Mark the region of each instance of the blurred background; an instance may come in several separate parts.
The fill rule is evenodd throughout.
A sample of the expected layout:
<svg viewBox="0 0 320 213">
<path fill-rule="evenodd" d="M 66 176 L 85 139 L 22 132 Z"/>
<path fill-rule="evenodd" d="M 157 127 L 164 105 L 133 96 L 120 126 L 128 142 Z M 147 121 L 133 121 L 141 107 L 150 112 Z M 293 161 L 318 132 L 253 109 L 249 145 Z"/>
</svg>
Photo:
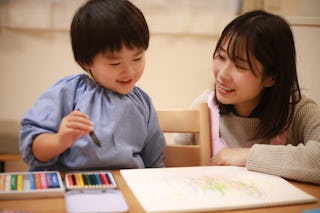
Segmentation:
<svg viewBox="0 0 320 213">
<path fill-rule="evenodd" d="M 320 103 L 320 83 L 319 57 L 320 41 L 320 1 L 316 0 L 132 0 L 144 13 L 150 28 L 151 34 L 150 46 L 147 52 L 147 58 L 145 72 L 138 85 L 151 96 L 156 108 L 184 108 L 189 107 L 193 99 L 201 94 L 203 90 L 211 88 L 213 83 L 212 66 L 212 54 L 221 31 L 228 22 L 241 13 L 254 9 L 263 9 L 284 16 L 292 26 L 296 42 L 299 78 L 304 93 Z M 72 74 L 85 72 L 74 62 L 69 37 L 69 25 L 76 10 L 85 0 L 0 0 L 0 110 L 0 120 L 13 120 L 18 121 L 26 110 L 31 107 L 38 97 L 50 86 L 60 78 Z"/>
</svg>

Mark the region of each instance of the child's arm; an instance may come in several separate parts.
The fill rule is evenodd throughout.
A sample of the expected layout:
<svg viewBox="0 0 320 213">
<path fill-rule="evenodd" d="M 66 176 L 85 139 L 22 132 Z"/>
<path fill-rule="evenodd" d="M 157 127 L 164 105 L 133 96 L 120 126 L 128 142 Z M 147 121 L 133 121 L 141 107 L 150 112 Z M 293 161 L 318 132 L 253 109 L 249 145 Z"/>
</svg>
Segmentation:
<svg viewBox="0 0 320 213">
<path fill-rule="evenodd" d="M 93 129 L 93 123 L 89 119 L 87 115 L 77 110 L 72 112 L 68 115 L 63 118 L 60 124 L 59 131 L 56 133 L 45 133 L 41 134 L 34 139 L 32 146 L 32 150 L 36 158 L 40 161 L 45 162 L 49 161 L 66 150 L 75 143 L 75 141 L 84 135 L 89 134 Z"/>
</svg>

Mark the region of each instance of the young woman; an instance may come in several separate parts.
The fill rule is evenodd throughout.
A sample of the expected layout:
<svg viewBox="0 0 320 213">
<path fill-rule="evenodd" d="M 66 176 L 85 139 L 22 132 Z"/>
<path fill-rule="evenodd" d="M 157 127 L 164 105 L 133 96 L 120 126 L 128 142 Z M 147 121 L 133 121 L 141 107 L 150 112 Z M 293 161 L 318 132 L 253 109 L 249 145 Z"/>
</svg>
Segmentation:
<svg viewBox="0 0 320 213">
<path fill-rule="evenodd" d="M 20 133 L 20 149 L 24 160 L 29 166 L 30 170 L 87 170 L 156 167 L 163 167 L 165 140 L 158 123 L 157 115 L 150 98 L 146 93 L 135 85 L 144 72 L 145 62 L 145 53 L 149 43 L 149 30 L 144 17 L 140 10 L 129 1 L 125 0 L 91 0 L 84 4 L 76 13 L 71 24 L 71 40 L 75 60 L 89 74 L 77 74 L 63 78 L 56 83 L 41 96 L 30 110 L 26 112 L 21 121 L 22 127 Z"/>
<path fill-rule="evenodd" d="M 211 130 L 213 154 L 212 165 L 226 165 L 245 166 L 250 170 L 281 176 L 285 178 L 320 184 L 320 108 L 313 100 L 301 95 L 297 77 L 295 45 L 293 35 L 287 22 L 279 16 L 262 11 L 252 11 L 238 17 L 229 23 L 223 31 L 213 55 L 213 72 L 215 79 L 214 91 L 204 93 L 194 102 L 194 106 L 203 101 L 207 101 L 211 112 L 212 132 Z M 191 137 L 177 137 L 176 140 L 189 140 Z"/>
</svg>

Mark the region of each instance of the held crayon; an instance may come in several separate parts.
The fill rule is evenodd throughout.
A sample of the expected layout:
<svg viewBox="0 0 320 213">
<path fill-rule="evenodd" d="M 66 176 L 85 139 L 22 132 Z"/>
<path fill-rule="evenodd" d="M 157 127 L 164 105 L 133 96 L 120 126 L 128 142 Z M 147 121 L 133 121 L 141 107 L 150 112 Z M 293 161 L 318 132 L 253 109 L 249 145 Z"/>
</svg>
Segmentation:
<svg viewBox="0 0 320 213">
<path fill-rule="evenodd" d="M 101 143 L 97 136 L 96 135 L 94 131 L 91 131 L 89 134 L 93 142 L 99 147 L 101 147 Z M 75 109 L 79 111 L 81 110 L 79 109 Z"/>
<path fill-rule="evenodd" d="M 24 175 L 20 174 L 18 175 L 17 176 L 17 190 L 19 191 L 23 191 L 23 176 Z"/>
<path fill-rule="evenodd" d="M 32 190 L 36 189 L 36 187 L 34 173 L 30 173 L 29 175 L 30 185 L 30 189 Z"/>
<path fill-rule="evenodd" d="M 17 180 L 18 178 L 16 174 L 12 174 L 11 177 L 11 190 L 15 190 L 13 191 L 17 190 Z"/>
</svg>

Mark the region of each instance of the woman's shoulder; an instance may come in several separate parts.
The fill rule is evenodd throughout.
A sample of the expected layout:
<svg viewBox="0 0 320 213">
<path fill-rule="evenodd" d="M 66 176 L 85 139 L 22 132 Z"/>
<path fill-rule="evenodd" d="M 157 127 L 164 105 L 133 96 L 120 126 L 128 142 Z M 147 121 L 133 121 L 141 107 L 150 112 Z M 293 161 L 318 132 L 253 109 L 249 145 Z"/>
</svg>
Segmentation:
<svg viewBox="0 0 320 213">
<path fill-rule="evenodd" d="M 300 122 L 308 121 L 308 122 L 312 120 L 312 121 L 319 122 L 320 120 L 320 107 L 312 98 L 305 96 L 307 95 L 302 95 L 301 100 L 295 105 L 294 112 L 294 121 L 299 123 Z"/>
<path fill-rule="evenodd" d="M 295 110 L 298 111 L 303 110 L 308 108 L 308 109 L 312 108 L 320 110 L 320 107 L 318 103 L 317 103 L 311 98 L 303 94 L 301 97 L 300 101 L 296 104 Z"/>
<path fill-rule="evenodd" d="M 191 105 L 191 108 L 196 108 L 202 103 L 207 103 L 208 101 L 208 99 L 210 95 L 212 92 L 212 90 L 207 89 L 203 91 L 198 97 L 194 99 Z"/>
</svg>

